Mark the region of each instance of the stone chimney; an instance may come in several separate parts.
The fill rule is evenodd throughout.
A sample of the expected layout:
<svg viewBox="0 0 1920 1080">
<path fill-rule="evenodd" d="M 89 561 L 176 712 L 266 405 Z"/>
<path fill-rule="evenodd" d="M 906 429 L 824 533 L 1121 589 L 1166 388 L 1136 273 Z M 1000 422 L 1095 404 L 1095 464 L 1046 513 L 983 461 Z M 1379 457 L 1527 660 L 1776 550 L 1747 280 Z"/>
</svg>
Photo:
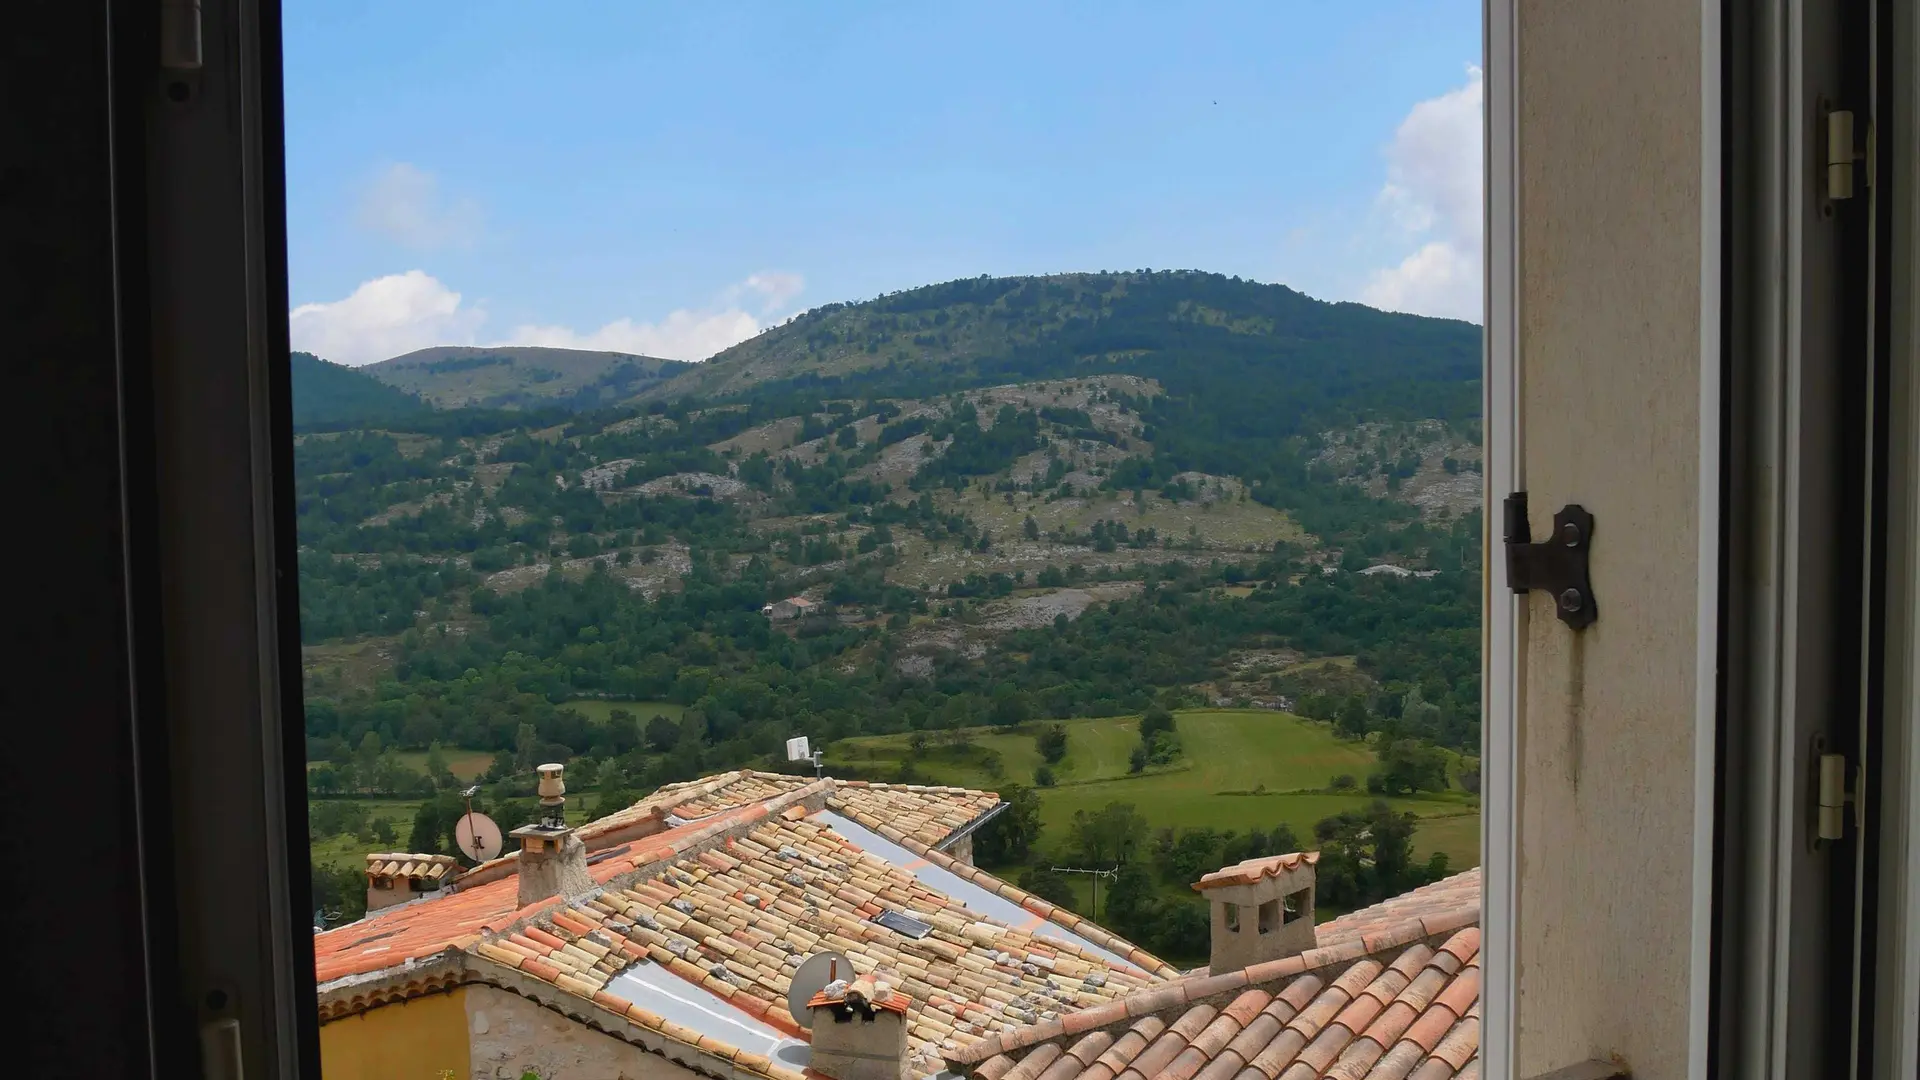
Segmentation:
<svg viewBox="0 0 1920 1080">
<path fill-rule="evenodd" d="M 907 1075 L 907 996 L 893 989 L 890 983 L 868 973 L 849 983 L 837 980 L 829 984 L 807 1002 L 811 1017 L 811 1054 L 809 1069 L 837 1080 L 903 1080 Z"/>
<path fill-rule="evenodd" d="M 402 853 L 375 853 L 366 855 L 368 884 L 366 908 L 368 912 L 408 901 L 439 890 L 457 874 L 458 864 L 452 856 Z"/>
<path fill-rule="evenodd" d="M 518 860 L 518 907 L 524 907 L 555 896 L 572 896 L 592 890 L 594 884 L 588 871 L 584 844 L 565 823 L 563 765 L 545 764 L 538 767 L 541 820 L 514 830 L 509 834 L 522 843 Z"/>
<path fill-rule="evenodd" d="M 1226 974 L 1254 964 L 1297 955 L 1315 947 L 1314 894 L 1318 852 L 1304 852 L 1247 860 L 1205 875 L 1193 887 L 1207 896 L 1211 909 L 1210 971 L 1214 974 Z"/>
</svg>

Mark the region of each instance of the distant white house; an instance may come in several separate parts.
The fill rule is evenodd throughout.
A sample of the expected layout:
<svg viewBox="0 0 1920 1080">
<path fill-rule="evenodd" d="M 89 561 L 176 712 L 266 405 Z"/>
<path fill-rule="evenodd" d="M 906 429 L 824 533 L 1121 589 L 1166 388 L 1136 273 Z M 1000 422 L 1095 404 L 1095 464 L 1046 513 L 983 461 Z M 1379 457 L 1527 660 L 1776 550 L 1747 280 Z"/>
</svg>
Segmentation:
<svg viewBox="0 0 1920 1080">
<path fill-rule="evenodd" d="M 1377 564 L 1358 571 L 1360 575 L 1373 576 L 1384 574 L 1402 578 L 1429 578 L 1437 576 L 1439 572 L 1431 569 L 1423 570 L 1413 570 L 1390 564 Z"/>
<path fill-rule="evenodd" d="M 773 620 L 787 620 L 807 615 L 816 611 L 818 607 L 817 602 L 797 596 L 785 599 L 766 605 L 762 609 L 762 614 Z"/>
</svg>

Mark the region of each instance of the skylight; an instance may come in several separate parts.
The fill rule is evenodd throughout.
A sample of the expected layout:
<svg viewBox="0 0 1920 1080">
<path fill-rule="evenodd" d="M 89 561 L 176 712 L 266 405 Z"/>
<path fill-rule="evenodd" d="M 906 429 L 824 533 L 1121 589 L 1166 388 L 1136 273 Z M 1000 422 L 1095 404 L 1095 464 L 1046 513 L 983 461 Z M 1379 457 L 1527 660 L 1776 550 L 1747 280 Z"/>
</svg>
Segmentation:
<svg viewBox="0 0 1920 1080">
<path fill-rule="evenodd" d="M 887 910 L 874 917 L 873 921 L 898 933 L 916 939 L 923 938 L 929 934 L 932 928 L 930 924 L 895 911 Z"/>
</svg>

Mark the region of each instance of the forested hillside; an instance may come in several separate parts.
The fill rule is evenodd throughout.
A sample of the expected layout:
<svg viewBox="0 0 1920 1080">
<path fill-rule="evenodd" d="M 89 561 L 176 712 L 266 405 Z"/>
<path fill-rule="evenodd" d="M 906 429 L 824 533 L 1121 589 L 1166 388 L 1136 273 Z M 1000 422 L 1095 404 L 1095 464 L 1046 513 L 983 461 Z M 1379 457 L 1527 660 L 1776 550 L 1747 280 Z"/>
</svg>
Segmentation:
<svg viewBox="0 0 1920 1080">
<path fill-rule="evenodd" d="M 294 424 L 298 431 L 317 430 L 382 423 L 407 418 L 415 418 L 428 411 L 430 407 L 416 396 L 394 388 L 356 369 L 327 362 L 303 351 L 291 354 L 291 374 Z"/>
<path fill-rule="evenodd" d="M 438 346 L 409 353 L 366 367 L 368 375 L 442 407 L 508 408 L 546 406 L 586 409 L 627 399 L 694 366 L 681 362 L 622 353 L 527 346 Z"/>
<path fill-rule="evenodd" d="M 842 769 L 885 778 L 921 775 L 970 731 L 1031 731 L 1055 721 L 1221 705 L 1299 713 L 1381 763 L 1376 775 L 1345 780 L 1393 796 L 1440 798 L 1477 778 L 1480 504 L 1477 327 L 1313 301 L 1289 290 L 1198 273 L 969 280 L 811 312 L 614 406 L 571 390 L 534 410 L 509 381 L 488 393 L 519 408 L 418 410 L 304 435 L 295 451 L 313 792 L 323 799 L 394 800 L 413 851 L 441 845 L 452 791 L 476 773 L 493 801 L 531 795 L 531 763 L 567 760 L 571 786 L 608 805 L 660 784 L 734 766 L 778 767 L 785 738 L 805 733 L 819 745 L 898 734 L 904 757 L 838 757 Z M 1198 752 L 1169 729 L 1143 732 L 1133 775 L 1190 769 Z M 771 618 L 762 608 L 796 594 L 816 602 L 802 618 Z M 1057 757 L 1004 783 L 1051 785 Z M 447 763 L 475 758 L 469 777 Z"/>
</svg>

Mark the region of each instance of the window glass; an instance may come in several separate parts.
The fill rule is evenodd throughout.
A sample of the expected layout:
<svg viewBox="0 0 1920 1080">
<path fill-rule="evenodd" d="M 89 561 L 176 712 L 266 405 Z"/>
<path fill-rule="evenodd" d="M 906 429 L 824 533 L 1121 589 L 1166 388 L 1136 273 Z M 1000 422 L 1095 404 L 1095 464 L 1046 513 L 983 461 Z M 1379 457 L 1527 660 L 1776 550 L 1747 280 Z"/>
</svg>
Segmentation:
<svg viewBox="0 0 1920 1080">
<path fill-rule="evenodd" d="M 286 8 L 290 280 L 313 903 L 327 1060 L 371 1052 L 377 1026 L 339 1023 L 383 1006 L 341 988 L 419 975 L 448 949 L 787 1065 L 894 1052 L 812 1038 L 811 1009 L 902 1042 L 916 1076 L 957 1068 L 979 1038 L 1154 988 L 1198 967 L 1224 971 L 1351 940 L 1426 917 L 1434 949 L 1477 925 L 1481 703 L 1481 79 L 1479 5 L 1210 5 L 1201 11 L 972 4 L 929 8 L 297 3 Z M 521 1007 L 470 988 L 451 1068 L 542 1070 Z M 434 1020 L 388 1010 L 399 1031 Z"/>
</svg>

